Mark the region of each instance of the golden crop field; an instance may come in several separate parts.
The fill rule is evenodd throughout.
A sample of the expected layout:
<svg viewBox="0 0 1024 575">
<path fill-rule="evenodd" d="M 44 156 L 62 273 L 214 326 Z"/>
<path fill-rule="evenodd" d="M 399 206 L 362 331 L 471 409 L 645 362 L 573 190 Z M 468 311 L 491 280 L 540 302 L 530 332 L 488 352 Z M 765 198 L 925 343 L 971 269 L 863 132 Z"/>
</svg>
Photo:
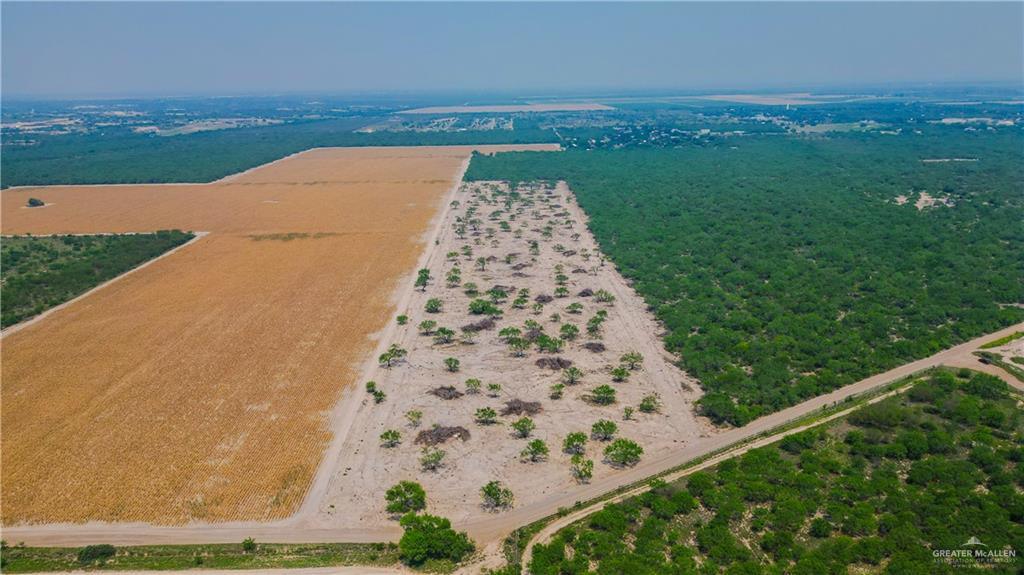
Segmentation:
<svg viewBox="0 0 1024 575">
<path fill-rule="evenodd" d="M 286 517 L 298 507 L 330 437 L 328 414 L 374 344 L 372 337 L 391 317 L 393 288 L 416 264 L 424 235 L 472 147 L 374 149 L 316 149 L 215 184 L 198 185 L 58 187 L 4 190 L 2 200 L 3 234 L 147 231 L 174 228 L 211 232 L 182 249 L 3 339 L 2 358 L 2 524 L 102 521 L 143 521 L 171 525 L 192 521 L 265 520 Z M 29 195 L 47 201 L 46 208 L 22 209 Z"/>
</svg>

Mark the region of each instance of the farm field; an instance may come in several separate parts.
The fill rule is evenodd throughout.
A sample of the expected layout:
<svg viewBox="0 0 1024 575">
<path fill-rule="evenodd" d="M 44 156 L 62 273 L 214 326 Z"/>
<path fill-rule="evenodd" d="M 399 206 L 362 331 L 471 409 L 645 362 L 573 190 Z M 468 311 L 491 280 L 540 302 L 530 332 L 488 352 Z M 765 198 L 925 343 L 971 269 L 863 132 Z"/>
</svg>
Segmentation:
<svg viewBox="0 0 1024 575">
<path fill-rule="evenodd" d="M 385 491 L 400 480 L 419 481 L 428 493 L 429 509 L 463 526 L 501 515 L 505 507 L 485 505 L 479 490 L 493 480 L 512 490 L 515 509 L 580 488 L 591 480 L 573 472 L 588 461 L 594 480 L 607 478 L 631 467 L 614 463 L 602 453 L 613 442 L 592 432 L 592 425 L 603 419 L 617 428 L 611 436 L 636 442 L 643 450 L 642 458 L 654 458 L 695 443 L 714 432 L 710 423 L 694 414 L 694 402 L 701 396 L 697 384 L 676 367 L 657 335 L 661 330 L 632 289 L 604 259 L 586 226 L 586 218 L 567 185 L 524 185 L 511 190 L 505 182 L 474 182 L 454 194 L 427 261 L 420 265 L 432 278 L 401 307 L 402 325 L 395 324 L 392 342 L 407 353 L 390 367 L 383 365 L 368 376 L 381 400 L 366 392 L 347 437 L 330 450 L 334 468 L 317 497 L 317 524 L 368 528 L 395 523 L 383 509 Z M 582 436 L 577 463 L 563 442 L 574 432 Z M 426 469 L 422 457 L 442 450 L 444 457 L 436 469 Z M 381 437 L 388 429 L 400 434 L 396 446 Z M 539 441 L 549 452 L 523 454 Z M 615 396 L 604 403 L 597 396 L 601 387 Z M 631 367 L 622 359 L 630 353 L 639 354 Z"/>
<path fill-rule="evenodd" d="M 650 491 L 610 505 L 558 531 L 553 538 L 534 547 L 528 571 L 535 575 L 588 572 L 596 562 L 598 572 L 663 573 L 724 572 L 760 573 L 785 572 L 800 573 L 863 572 L 894 573 L 1019 572 L 1020 558 L 1014 551 L 1024 545 L 1020 519 L 1022 479 L 1019 438 L 1021 431 L 1020 397 L 999 379 L 972 370 L 939 370 L 918 378 L 909 391 L 860 408 L 843 418 L 800 432 L 672 482 L 656 482 Z M 942 551 L 967 549 L 971 556 L 958 560 Z"/>
<path fill-rule="evenodd" d="M 393 314 L 393 289 L 411 269 L 422 251 L 424 236 L 473 147 L 318 149 L 210 185 L 100 186 L 13 189 L 2 192 L 4 234 L 143 232 L 170 227 L 210 233 L 180 250 L 3 339 L 2 440 L 3 524 L 103 521 L 140 521 L 171 525 L 197 521 L 264 520 L 290 516 L 302 499 L 331 435 L 330 413 L 344 388 L 353 381 L 357 364 L 374 346 L 373 336 Z M 19 210 L 31 194 L 51 205 L 43 210 Z"/>
</svg>

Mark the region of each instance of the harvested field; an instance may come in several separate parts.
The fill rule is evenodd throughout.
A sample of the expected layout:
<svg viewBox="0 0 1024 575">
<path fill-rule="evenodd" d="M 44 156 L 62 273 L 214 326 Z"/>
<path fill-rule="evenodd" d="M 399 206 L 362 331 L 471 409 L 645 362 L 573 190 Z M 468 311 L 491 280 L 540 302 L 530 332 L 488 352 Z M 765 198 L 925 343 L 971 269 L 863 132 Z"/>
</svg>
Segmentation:
<svg viewBox="0 0 1024 575">
<path fill-rule="evenodd" d="M 195 521 L 264 520 L 287 517 L 298 508 L 332 434 L 331 412 L 394 311 L 393 288 L 412 271 L 423 248 L 423 237 L 470 152 L 471 147 L 318 149 L 209 185 L 98 186 L 29 188 L 2 191 L 3 234 L 147 231 L 174 228 L 211 232 L 207 236 L 3 339 L 2 362 L 2 524 L 103 521 L 141 521 L 171 525 Z M 20 210 L 29 194 L 53 205 L 45 210 Z"/>
<path fill-rule="evenodd" d="M 495 512 L 482 505 L 480 488 L 495 479 L 514 491 L 515 509 L 529 506 L 559 493 L 572 493 L 586 488 L 573 475 L 562 442 L 571 431 L 590 435 L 592 425 L 601 418 L 616 422 L 619 436 L 637 441 L 651 461 L 715 433 L 708 422 L 694 414 L 693 402 L 701 396 L 697 385 L 674 366 L 657 335 L 661 331 L 644 304 L 600 253 L 571 191 L 565 186 L 525 185 L 510 194 L 506 183 L 477 182 L 462 185 L 442 220 L 438 240 L 422 265 L 432 278 L 423 290 L 415 290 L 398 312 L 409 317 L 404 325 L 395 325 L 389 341 L 409 352 L 401 361 L 367 374 L 388 397 L 380 404 L 366 393 L 353 413 L 351 432 L 331 446 L 332 467 L 317 485 L 324 492 L 308 519 L 310 525 L 373 529 L 394 524 L 381 505 L 386 490 L 401 479 L 420 482 L 428 492 L 430 510 L 464 526 L 483 521 Z M 594 460 L 594 482 L 625 472 L 602 460 L 605 442 L 589 440 L 585 456 Z M 529 440 L 544 440 L 551 454 L 526 463 L 520 455 Z M 596 387 L 613 385 L 617 399 L 609 404 L 588 401 Z M 629 351 L 643 356 L 625 376 L 615 374 Z M 426 464 L 424 446 L 446 453 L 439 466 Z M 401 433 L 399 445 L 384 446 L 379 438 L 388 429 Z M 513 433 L 510 424 L 528 416 L 536 429 Z M 486 320 L 488 329 L 464 329 Z M 449 358 L 460 360 L 454 371 Z M 626 420 L 625 407 L 635 408 Z"/>
</svg>

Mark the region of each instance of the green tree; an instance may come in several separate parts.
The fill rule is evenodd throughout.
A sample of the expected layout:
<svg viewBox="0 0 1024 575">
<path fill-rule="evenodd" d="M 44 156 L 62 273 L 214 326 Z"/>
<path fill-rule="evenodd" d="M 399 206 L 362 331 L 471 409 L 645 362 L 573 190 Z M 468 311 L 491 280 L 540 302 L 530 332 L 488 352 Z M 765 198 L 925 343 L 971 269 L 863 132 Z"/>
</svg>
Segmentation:
<svg viewBox="0 0 1024 575">
<path fill-rule="evenodd" d="M 604 454 L 608 461 L 614 465 L 621 466 L 631 466 L 636 464 L 640 459 L 643 453 L 642 447 L 630 440 L 621 438 L 615 440 L 605 448 Z"/>
<path fill-rule="evenodd" d="M 613 421 L 602 419 L 596 422 L 592 425 L 591 434 L 593 438 L 603 441 L 607 441 L 613 438 L 617 430 L 617 426 Z"/>
<path fill-rule="evenodd" d="M 518 437 L 525 438 L 529 436 L 535 428 L 536 426 L 532 419 L 528 417 L 523 417 L 513 422 L 510 425 Z"/>
<path fill-rule="evenodd" d="M 490 481 L 480 489 L 484 507 L 491 509 L 508 508 L 512 506 L 514 498 L 512 491 L 498 481 Z"/>
<path fill-rule="evenodd" d="M 563 442 L 563 451 L 570 454 L 580 454 L 584 452 L 587 439 L 586 433 L 580 432 L 572 432 L 568 434 Z"/>
<path fill-rule="evenodd" d="M 430 560 L 448 560 L 457 563 L 470 554 L 476 548 L 465 532 L 456 532 L 448 519 L 427 514 L 417 515 L 409 512 L 399 522 L 404 531 L 399 543 L 399 553 L 402 561 L 412 566 L 419 566 Z"/>
<path fill-rule="evenodd" d="M 386 506 L 386 512 L 393 514 L 398 514 L 403 515 L 410 512 L 423 511 L 426 507 L 426 494 L 424 489 L 419 483 L 403 480 L 387 490 L 385 494 Z"/>
<path fill-rule="evenodd" d="M 549 454 L 549 448 L 543 440 L 539 439 L 532 439 L 523 450 L 520 455 L 525 461 L 536 462 L 546 459 Z"/>
<path fill-rule="evenodd" d="M 385 447 L 396 447 L 401 441 L 401 434 L 396 430 L 390 429 L 383 432 L 380 436 L 380 440 Z"/>
</svg>

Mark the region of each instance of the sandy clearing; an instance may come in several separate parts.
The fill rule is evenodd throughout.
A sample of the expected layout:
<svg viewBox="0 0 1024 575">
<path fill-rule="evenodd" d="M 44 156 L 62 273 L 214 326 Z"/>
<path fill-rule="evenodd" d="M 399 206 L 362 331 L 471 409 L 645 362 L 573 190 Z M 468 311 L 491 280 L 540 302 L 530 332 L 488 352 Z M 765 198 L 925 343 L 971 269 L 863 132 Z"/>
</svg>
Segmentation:
<svg viewBox="0 0 1024 575">
<path fill-rule="evenodd" d="M 399 114 L 438 114 L 461 113 L 505 113 L 528 112 L 589 111 L 614 110 L 614 108 L 606 105 L 595 103 L 563 103 L 541 104 L 496 105 L 466 106 L 440 106 L 419 108 L 400 111 Z"/>
<path fill-rule="evenodd" d="M 392 287 L 412 267 L 422 249 L 420 239 L 437 212 L 436 205 L 473 147 L 315 150 L 252 172 L 229 183 L 194 186 L 51 187 L 2 191 L 3 233 L 82 233 L 180 228 L 212 230 L 208 236 L 97 291 L 4 338 L 2 374 L 3 524 L 96 520 L 168 523 L 282 518 L 291 514 L 301 500 L 330 436 L 326 418 L 373 343 L 371 337 L 393 314 Z M 28 193 L 63 199 L 44 212 L 11 209 Z M 261 203 L 270 197 L 281 200 L 280 206 Z"/>
<path fill-rule="evenodd" d="M 460 523 L 494 517 L 480 506 L 479 488 L 495 478 L 512 488 L 519 502 L 527 505 L 550 494 L 572 492 L 580 487 L 569 473 L 569 456 L 560 452 L 561 441 L 569 431 L 587 431 L 595 420 L 605 418 L 618 422 L 622 435 L 640 442 L 651 457 L 696 441 L 711 431 L 711 426 L 694 415 L 692 404 L 700 395 L 696 384 L 675 367 L 657 335 L 660 331 L 641 300 L 610 265 L 601 266 L 596 244 L 585 227 L 583 215 L 564 183 L 550 193 L 552 209 L 525 210 L 511 226 L 524 232 L 518 239 L 510 232 L 495 231 L 493 241 L 486 238 L 485 227 L 498 227 L 496 222 L 483 223 L 476 238 L 470 230 L 465 240 L 458 238 L 453 225 L 486 186 L 499 184 L 471 184 L 456 196 L 461 205 L 448 211 L 441 225 L 441 239 L 426 263 L 436 281 L 424 292 L 415 292 L 404 311 L 410 316 L 409 325 L 395 330 L 395 342 L 410 351 L 408 362 L 391 369 L 377 369 L 366 375 L 390 396 L 380 406 L 353 388 L 359 408 L 315 517 L 304 518 L 310 527 L 343 523 L 347 527 L 377 528 L 395 524 L 382 510 L 383 492 L 399 479 L 417 480 L 428 490 L 431 509 Z M 426 318 L 455 329 L 481 319 L 465 311 L 471 298 L 459 288 L 446 287 L 444 277 L 456 263 L 446 260 L 446 254 L 468 245 L 473 248 L 472 258 L 458 257 L 464 282 L 476 282 L 484 291 L 495 284 L 529 289 L 531 296 L 554 293 L 555 264 L 565 263 L 571 297 L 554 299 L 539 316 L 528 309 L 514 310 L 506 303 L 497 327 L 481 333 L 473 344 L 434 345 L 431 337 L 419 334 L 415 326 Z M 514 358 L 496 335 L 500 327 L 520 326 L 528 319 L 538 320 L 555 335 L 559 324 L 547 319 L 554 312 L 581 328 L 598 308 L 610 312 L 602 342 L 609 348 L 599 355 L 581 348 L 585 334 L 560 354 L 585 371 L 584 383 L 566 388 L 563 400 L 550 400 L 549 387 L 560 380 L 560 372 L 542 369 L 533 364 L 544 355 L 531 350 L 525 358 Z M 473 421 L 476 409 L 487 406 L 499 410 L 511 398 L 542 402 L 545 411 L 533 417 L 538 426 L 534 436 L 545 439 L 553 452 L 546 463 L 522 463 L 517 456 L 527 441 L 512 438 L 507 424 L 517 417 L 501 417 L 502 424 L 481 427 Z M 439 472 L 422 472 L 418 463 L 420 448 L 411 441 L 417 432 L 434 424 L 465 426 L 473 436 L 468 442 L 448 441 L 443 447 L 448 453 L 448 464 Z M 645 356 L 644 369 L 618 385 L 619 403 L 608 407 L 591 406 L 580 398 L 596 385 L 613 382 L 607 372 L 625 351 L 639 351 Z M 426 393 L 439 385 L 452 385 L 461 390 L 469 377 L 503 385 L 501 396 L 495 399 L 483 393 L 446 402 Z M 661 414 L 636 414 L 633 421 L 622 421 L 622 408 L 656 392 L 664 403 Z M 555 220 L 550 214 L 566 210 L 575 227 L 556 226 L 550 239 L 542 240 L 539 228 Z M 608 290 L 616 296 L 615 305 L 600 305 L 591 298 L 575 296 L 583 288 Z M 602 445 L 593 441 L 587 455 L 595 460 L 595 478 L 619 473 L 600 461 Z M 407 439 L 397 448 L 380 447 L 378 437 L 385 429 L 400 429 Z M 409 427 L 403 415 L 410 410 L 422 410 L 425 419 L 419 430 Z M 457 374 L 444 372 L 441 361 L 448 356 L 458 357 L 464 366 Z M 441 298 L 445 312 L 430 315 L 422 309 L 428 298 Z M 572 302 L 584 303 L 584 313 L 578 316 L 563 311 Z M 477 257 L 496 258 L 484 271 L 473 269 Z M 579 253 L 562 257 L 551 248 L 559 243 Z M 529 241 L 540 240 L 541 254 L 529 256 Z M 497 207 L 481 202 L 479 216 L 483 218 Z M 502 261 L 508 253 L 520 254 L 512 265 Z M 581 255 L 585 249 L 594 255 L 586 262 Z M 518 264 L 530 264 L 517 273 Z M 546 194 L 536 191 L 537 200 Z"/>
</svg>

